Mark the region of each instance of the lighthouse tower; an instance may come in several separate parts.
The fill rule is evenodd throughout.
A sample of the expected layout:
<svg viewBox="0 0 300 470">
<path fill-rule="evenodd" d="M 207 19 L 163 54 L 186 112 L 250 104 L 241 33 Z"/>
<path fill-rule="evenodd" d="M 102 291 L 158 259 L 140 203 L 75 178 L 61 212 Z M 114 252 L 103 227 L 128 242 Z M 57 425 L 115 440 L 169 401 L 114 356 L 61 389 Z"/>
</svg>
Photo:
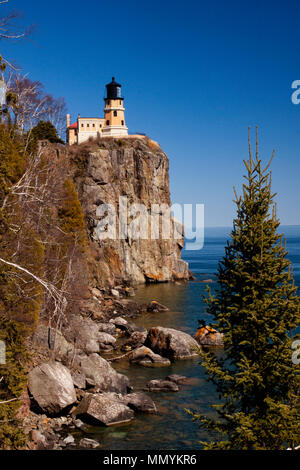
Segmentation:
<svg viewBox="0 0 300 470">
<path fill-rule="evenodd" d="M 124 113 L 125 109 L 123 105 L 124 98 L 122 97 L 121 90 L 121 85 L 116 82 L 114 77 L 112 77 L 112 81 L 106 85 L 107 95 L 104 99 L 105 103 L 105 107 L 104 111 L 105 115 L 104 120 L 104 125 L 102 129 L 102 137 L 108 136 L 117 137 L 128 136 L 128 129 L 125 124 L 125 120 Z"/>
</svg>

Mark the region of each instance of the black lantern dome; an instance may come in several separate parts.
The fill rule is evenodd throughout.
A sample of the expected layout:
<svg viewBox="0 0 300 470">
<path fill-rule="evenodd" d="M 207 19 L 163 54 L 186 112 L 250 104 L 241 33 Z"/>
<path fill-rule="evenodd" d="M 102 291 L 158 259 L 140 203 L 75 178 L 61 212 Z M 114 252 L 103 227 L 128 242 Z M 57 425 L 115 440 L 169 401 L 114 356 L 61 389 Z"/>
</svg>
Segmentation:
<svg viewBox="0 0 300 470">
<path fill-rule="evenodd" d="M 121 85 L 119 84 L 115 81 L 115 77 L 112 77 L 112 81 L 108 84 L 106 85 L 107 93 L 107 97 L 105 98 L 106 100 L 123 99 L 121 95 Z"/>
</svg>

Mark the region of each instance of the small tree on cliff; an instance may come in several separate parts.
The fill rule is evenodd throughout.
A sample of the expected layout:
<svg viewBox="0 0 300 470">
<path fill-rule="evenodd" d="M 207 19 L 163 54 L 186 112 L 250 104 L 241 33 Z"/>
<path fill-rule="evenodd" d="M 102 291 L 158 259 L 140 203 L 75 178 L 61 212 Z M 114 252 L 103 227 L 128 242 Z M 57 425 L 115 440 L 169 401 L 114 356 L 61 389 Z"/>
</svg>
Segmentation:
<svg viewBox="0 0 300 470">
<path fill-rule="evenodd" d="M 271 174 L 268 170 L 270 164 L 264 169 L 258 155 L 258 146 L 256 137 L 256 158 L 252 158 L 249 132 L 249 160 L 244 161 L 247 171 L 242 197 L 236 196 L 237 216 L 234 222 L 230 240 L 225 249 L 225 255 L 218 268 L 218 276 L 219 288 L 214 296 L 209 292 L 209 296 L 205 299 L 208 306 L 208 313 L 213 315 L 215 322 L 214 326 L 224 334 L 224 354 L 220 359 L 207 352 L 204 356 L 204 363 L 209 381 L 214 383 L 221 400 L 220 404 L 212 405 L 217 414 L 216 419 L 192 412 L 194 419 L 199 420 L 201 427 L 224 436 L 224 440 L 204 444 L 206 449 L 235 449 L 239 450 L 264 449 L 284 449 L 288 446 L 293 448 L 300 443 L 300 426 L 298 392 L 299 388 L 298 366 L 293 364 L 290 333 L 299 323 L 300 302 L 294 284 L 290 263 L 282 236 L 277 233 L 279 222 L 273 202 L 275 196 L 271 191 Z"/>
<path fill-rule="evenodd" d="M 36 126 L 32 128 L 31 132 L 30 137 L 36 141 L 41 140 L 47 140 L 52 143 L 63 143 L 61 144 L 65 143 L 58 137 L 56 129 L 53 124 L 52 124 L 48 121 L 40 121 Z"/>
</svg>

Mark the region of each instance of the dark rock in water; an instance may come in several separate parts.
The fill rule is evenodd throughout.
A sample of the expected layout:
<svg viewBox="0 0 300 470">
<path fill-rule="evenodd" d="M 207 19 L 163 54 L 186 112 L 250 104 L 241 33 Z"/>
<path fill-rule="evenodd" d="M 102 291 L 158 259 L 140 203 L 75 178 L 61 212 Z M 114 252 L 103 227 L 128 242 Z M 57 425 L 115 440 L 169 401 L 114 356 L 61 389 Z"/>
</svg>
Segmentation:
<svg viewBox="0 0 300 470">
<path fill-rule="evenodd" d="M 171 328 L 165 328 L 158 326 L 159 327 L 154 327 L 149 330 L 145 345 L 157 353 L 172 360 L 190 358 L 199 354 L 199 346 L 195 339 L 188 334 Z"/>
<path fill-rule="evenodd" d="M 170 364 L 170 360 L 157 354 L 156 354 L 148 348 L 144 346 L 141 347 L 133 351 L 132 352 L 129 356 L 129 362 L 145 366 L 169 366 Z"/>
<path fill-rule="evenodd" d="M 81 389 L 85 389 L 86 387 L 86 378 L 84 374 L 74 371 L 72 371 L 71 374 L 73 382 L 75 387 Z"/>
<path fill-rule="evenodd" d="M 156 301 L 151 301 L 149 305 L 147 307 L 147 311 L 150 312 L 158 312 L 169 311 L 169 308 L 163 305 Z"/>
<path fill-rule="evenodd" d="M 100 444 L 96 441 L 92 439 L 86 438 L 82 438 L 79 443 L 80 448 L 81 447 L 88 448 L 96 448 L 100 446 Z"/>
<path fill-rule="evenodd" d="M 77 366 L 82 373 L 85 374 L 87 382 L 90 386 L 95 386 L 99 391 L 106 392 L 116 392 L 126 394 L 131 389 L 129 379 L 125 375 L 117 373 L 113 367 L 103 358 L 97 354 L 90 354 L 92 355 L 77 358 L 78 364 Z"/>
<path fill-rule="evenodd" d="M 168 380 L 177 384 L 183 384 L 187 383 L 188 379 L 187 377 L 181 375 L 175 374 L 169 375 L 171 376 L 166 377 L 166 380 Z"/>
<path fill-rule="evenodd" d="M 143 393 L 138 392 L 136 393 L 132 393 L 128 395 L 126 395 L 124 399 L 124 403 L 135 411 L 137 411 L 149 413 L 156 413 L 157 411 L 156 405 L 150 397 Z"/>
<path fill-rule="evenodd" d="M 147 337 L 147 330 L 146 330 L 142 332 L 138 331 L 133 332 L 130 337 L 129 339 L 126 343 L 125 342 L 121 348 L 122 351 L 127 351 L 141 347 L 144 343 Z"/>
<path fill-rule="evenodd" d="M 28 388 L 34 399 L 42 410 L 49 415 L 54 415 L 59 413 L 76 402 L 76 395 L 71 375 L 68 369 L 59 362 L 52 362 L 50 363 L 43 363 L 33 369 L 28 376 Z"/>
<path fill-rule="evenodd" d="M 99 395 L 91 394 L 86 395 L 80 403 L 73 413 L 73 415 L 91 424 L 102 424 L 108 426 L 131 421 L 134 416 L 134 412 L 122 402 L 116 394 L 112 393 L 104 393 Z"/>
<path fill-rule="evenodd" d="M 151 381 L 147 383 L 144 389 L 145 391 L 154 392 L 175 392 L 179 391 L 179 388 L 177 384 L 171 381 L 167 380 L 151 380 Z"/>
<path fill-rule="evenodd" d="M 218 331 L 208 326 L 201 326 L 197 331 L 195 337 L 196 341 L 201 345 L 214 346 L 223 346 L 224 343 L 223 338 L 223 334 L 218 332 Z"/>
</svg>

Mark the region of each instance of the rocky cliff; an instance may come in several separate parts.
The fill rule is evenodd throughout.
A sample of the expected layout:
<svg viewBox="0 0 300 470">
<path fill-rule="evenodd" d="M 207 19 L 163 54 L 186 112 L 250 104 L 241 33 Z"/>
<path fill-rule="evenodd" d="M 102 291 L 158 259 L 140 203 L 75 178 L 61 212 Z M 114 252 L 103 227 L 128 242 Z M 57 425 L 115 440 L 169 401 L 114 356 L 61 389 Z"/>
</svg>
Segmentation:
<svg viewBox="0 0 300 470">
<path fill-rule="evenodd" d="M 95 277 L 111 285 L 121 280 L 126 280 L 137 283 L 150 282 L 164 282 L 177 279 L 188 279 L 188 264 L 181 259 L 181 252 L 183 244 L 182 228 L 180 223 L 171 218 L 170 227 L 170 237 L 165 237 L 160 229 L 159 237 L 151 240 L 151 226 L 157 216 L 161 217 L 167 207 L 171 206 L 169 186 L 169 163 L 168 158 L 157 143 L 145 137 L 134 137 L 120 140 L 108 138 L 71 148 L 71 153 L 77 169 L 74 176 L 87 224 L 89 236 L 97 262 Z M 119 234 L 120 214 L 120 197 L 127 197 L 128 211 L 128 224 L 134 222 L 135 216 L 130 216 L 130 211 L 134 204 L 142 204 L 145 208 L 149 232 L 141 238 L 137 238 L 136 234 L 139 229 L 138 224 L 120 239 Z M 99 207 L 103 204 L 111 204 L 115 209 L 116 239 L 103 239 L 103 232 L 101 228 L 101 211 Z"/>
</svg>

